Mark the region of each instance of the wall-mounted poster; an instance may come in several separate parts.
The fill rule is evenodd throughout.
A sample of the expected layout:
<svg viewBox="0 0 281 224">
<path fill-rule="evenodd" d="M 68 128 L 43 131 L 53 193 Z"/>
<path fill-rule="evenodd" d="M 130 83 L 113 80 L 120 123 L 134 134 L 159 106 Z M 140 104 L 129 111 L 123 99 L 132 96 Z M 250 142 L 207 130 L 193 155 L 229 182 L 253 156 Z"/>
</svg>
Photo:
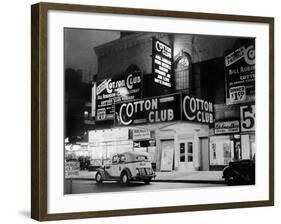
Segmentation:
<svg viewBox="0 0 281 224">
<path fill-rule="evenodd" d="M 242 46 L 233 50 L 225 56 L 225 62 L 226 84 L 226 104 L 234 104 L 252 101 L 254 101 L 255 97 L 255 39 Z"/>
<path fill-rule="evenodd" d="M 132 137 L 133 140 L 138 140 L 149 139 L 151 138 L 151 134 L 150 130 L 146 129 L 139 129 L 135 128 L 137 129 L 132 129 L 130 130 Z"/>
<path fill-rule="evenodd" d="M 173 166 L 174 152 L 174 141 L 168 140 L 164 140 L 166 141 L 161 141 L 161 165 L 160 170 L 163 171 L 171 171 Z"/>
</svg>

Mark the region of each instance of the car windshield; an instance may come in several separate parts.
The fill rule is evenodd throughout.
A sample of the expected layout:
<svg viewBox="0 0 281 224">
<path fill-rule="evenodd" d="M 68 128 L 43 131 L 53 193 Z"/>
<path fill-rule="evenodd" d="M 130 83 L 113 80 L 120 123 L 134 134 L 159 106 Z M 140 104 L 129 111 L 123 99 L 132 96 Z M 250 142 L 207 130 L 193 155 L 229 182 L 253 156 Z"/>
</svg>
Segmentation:
<svg viewBox="0 0 281 224">
<path fill-rule="evenodd" d="M 137 156 L 136 159 L 138 161 L 148 161 L 148 157 L 147 156 L 139 155 L 141 156 Z"/>
</svg>

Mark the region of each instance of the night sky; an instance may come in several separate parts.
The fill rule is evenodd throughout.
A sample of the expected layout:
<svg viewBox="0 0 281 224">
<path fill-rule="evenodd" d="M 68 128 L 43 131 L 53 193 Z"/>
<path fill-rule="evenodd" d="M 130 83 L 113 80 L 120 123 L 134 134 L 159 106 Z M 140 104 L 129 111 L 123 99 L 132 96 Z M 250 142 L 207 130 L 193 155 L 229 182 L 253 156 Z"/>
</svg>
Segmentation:
<svg viewBox="0 0 281 224">
<path fill-rule="evenodd" d="M 97 74 L 97 57 L 95 53 L 93 48 L 97 46 L 116 39 L 120 37 L 120 31 L 106 31 L 85 29 L 65 28 L 64 32 L 65 62 L 65 68 L 80 69 L 83 71 L 83 82 L 90 82 L 90 74 Z"/>
</svg>

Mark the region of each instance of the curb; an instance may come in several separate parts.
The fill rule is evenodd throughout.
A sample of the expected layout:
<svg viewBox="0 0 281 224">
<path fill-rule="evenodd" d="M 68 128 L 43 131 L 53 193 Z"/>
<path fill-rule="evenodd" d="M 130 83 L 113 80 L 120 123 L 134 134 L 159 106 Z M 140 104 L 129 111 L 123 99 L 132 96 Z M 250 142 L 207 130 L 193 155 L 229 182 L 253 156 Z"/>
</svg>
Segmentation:
<svg viewBox="0 0 281 224">
<path fill-rule="evenodd" d="M 168 180 L 160 179 L 158 180 L 151 180 L 151 182 L 168 182 L 173 183 L 171 182 L 178 183 L 195 183 L 210 184 L 225 184 L 225 181 L 223 180 Z"/>
<path fill-rule="evenodd" d="M 225 181 L 223 180 L 175 180 L 169 179 L 165 180 L 166 179 L 153 180 L 152 178 L 151 182 L 161 182 L 178 183 L 193 183 L 210 184 L 225 184 Z M 65 178 L 65 180 L 70 180 L 91 181 L 95 181 L 95 178 L 82 178 L 77 177 L 73 178 Z"/>
<path fill-rule="evenodd" d="M 65 180 L 79 180 L 84 181 L 82 180 L 89 181 L 95 181 L 95 178 L 84 178 L 78 177 L 74 177 L 72 178 L 65 178 Z"/>
</svg>

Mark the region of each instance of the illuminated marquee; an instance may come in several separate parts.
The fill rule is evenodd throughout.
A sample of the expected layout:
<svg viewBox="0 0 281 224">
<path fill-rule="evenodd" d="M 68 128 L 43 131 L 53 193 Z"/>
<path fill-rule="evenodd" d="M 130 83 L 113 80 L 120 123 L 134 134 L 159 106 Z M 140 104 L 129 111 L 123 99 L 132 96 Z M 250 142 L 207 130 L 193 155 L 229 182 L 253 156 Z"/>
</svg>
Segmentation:
<svg viewBox="0 0 281 224">
<path fill-rule="evenodd" d="M 154 82 L 164 87 L 172 88 L 172 62 L 173 52 L 171 47 L 157 39 L 153 38 L 152 41 L 152 55 L 153 77 Z"/>
<path fill-rule="evenodd" d="M 183 109 L 183 120 L 194 121 L 196 122 L 210 124 L 214 122 L 213 111 L 213 103 L 194 97 L 189 96 L 187 95 L 183 95 L 183 103 L 182 101 Z"/>
<path fill-rule="evenodd" d="M 206 124 L 211 124 L 214 122 L 213 107 L 213 103 L 202 99 L 186 95 L 187 94 L 173 94 L 165 96 L 127 102 L 115 104 L 115 126 L 121 126 L 134 125 L 147 123 L 170 122 L 170 121 L 183 120 Z"/>
<path fill-rule="evenodd" d="M 139 124 L 148 123 L 167 122 L 180 119 L 180 112 L 176 109 L 180 102 L 180 96 L 178 93 L 177 95 L 173 95 L 162 97 L 153 98 L 124 103 L 115 105 L 115 110 L 117 116 L 115 122 L 116 125 L 126 125 Z"/>
<path fill-rule="evenodd" d="M 121 78 L 110 79 L 106 79 L 97 83 L 96 92 L 96 114 L 97 112 L 96 119 L 97 121 L 110 120 L 114 120 L 114 103 L 123 102 L 141 98 L 141 71 L 136 71 L 131 73 Z"/>
</svg>

